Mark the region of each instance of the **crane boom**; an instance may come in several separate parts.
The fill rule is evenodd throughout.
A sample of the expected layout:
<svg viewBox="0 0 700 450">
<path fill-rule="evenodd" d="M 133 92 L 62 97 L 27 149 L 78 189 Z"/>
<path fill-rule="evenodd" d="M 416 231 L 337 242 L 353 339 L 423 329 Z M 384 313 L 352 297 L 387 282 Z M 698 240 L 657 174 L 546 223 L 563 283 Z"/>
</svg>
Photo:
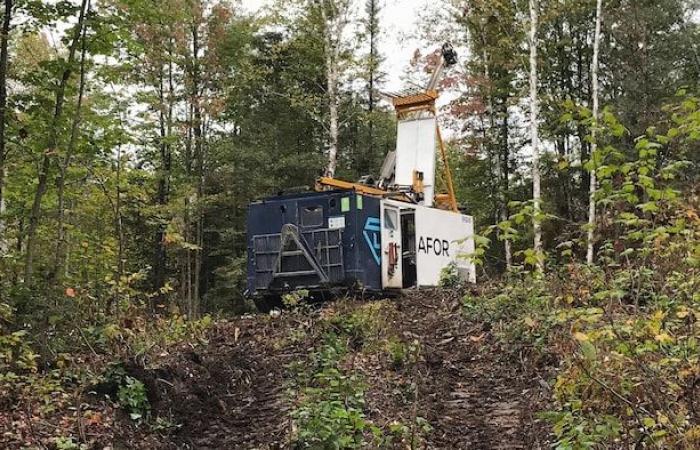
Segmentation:
<svg viewBox="0 0 700 450">
<path fill-rule="evenodd" d="M 457 53 L 449 42 L 442 45 L 441 51 L 442 57 L 433 73 L 429 82 L 426 88 L 426 91 L 432 91 L 436 89 L 445 68 L 453 66 L 457 63 Z"/>
</svg>

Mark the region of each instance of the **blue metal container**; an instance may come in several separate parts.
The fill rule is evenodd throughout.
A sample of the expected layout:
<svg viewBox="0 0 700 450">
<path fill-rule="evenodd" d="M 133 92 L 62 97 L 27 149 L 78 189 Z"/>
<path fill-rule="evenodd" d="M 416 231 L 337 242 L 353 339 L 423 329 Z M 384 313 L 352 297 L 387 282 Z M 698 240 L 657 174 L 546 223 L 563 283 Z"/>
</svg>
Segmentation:
<svg viewBox="0 0 700 450">
<path fill-rule="evenodd" d="M 336 287 L 356 288 L 371 291 L 381 291 L 380 199 L 345 190 L 335 190 L 273 197 L 250 205 L 247 218 L 247 234 L 248 256 L 247 272 L 248 292 L 254 296 L 274 295 L 296 289 L 326 289 Z"/>
</svg>

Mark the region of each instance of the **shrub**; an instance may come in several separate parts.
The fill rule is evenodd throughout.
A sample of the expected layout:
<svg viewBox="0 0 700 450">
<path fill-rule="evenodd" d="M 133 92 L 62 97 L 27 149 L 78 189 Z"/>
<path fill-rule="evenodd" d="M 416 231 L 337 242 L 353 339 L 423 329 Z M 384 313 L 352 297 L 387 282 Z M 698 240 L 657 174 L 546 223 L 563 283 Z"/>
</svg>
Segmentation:
<svg viewBox="0 0 700 450">
<path fill-rule="evenodd" d="M 439 286 L 443 288 L 457 288 L 462 285 L 462 281 L 459 275 L 459 271 L 457 265 L 453 262 L 446 266 L 441 269 L 439 280 Z"/>
<path fill-rule="evenodd" d="M 381 436 L 381 431 L 368 420 L 364 413 L 364 385 L 358 376 L 353 374 L 347 375 L 340 367 L 340 363 L 347 350 L 346 346 L 338 335 L 331 331 L 324 336 L 324 342 L 320 349 L 312 355 L 312 373 L 298 373 L 296 379 L 307 385 L 297 386 L 298 404 L 291 414 L 297 427 L 296 444 L 302 448 L 323 449 L 348 449 L 359 448 L 363 446 L 366 432 L 370 432 L 377 437 Z M 296 368 L 303 371 L 301 365 Z"/>
<path fill-rule="evenodd" d="M 389 356 L 391 364 L 394 369 L 399 369 L 408 365 L 415 364 L 418 360 L 420 353 L 420 343 L 416 340 L 409 344 L 406 343 L 392 336 L 386 343 L 386 350 Z"/>
<path fill-rule="evenodd" d="M 150 409 L 150 405 L 148 399 L 145 385 L 137 379 L 127 375 L 124 379 L 124 383 L 119 389 L 117 395 L 118 401 L 121 407 L 128 411 L 131 419 L 135 421 L 140 421 L 147 415 Z"/>
<path fill-rule="evenodd" d="M 348 337 L 351 346 L 356 349 L 368 344 L 374 345 L 378 342 L 378 337 L 382 330 L 382 326 L 384 318 L 382 311 L 384 304 L 380 302 L 364 304 L 353 310 L 348 314 L 337 314 L 330 318 L 330 325 L 339 333 Z"/>
<path fill-rule="evenodd" d="M 285 306 L 291 309 L 299 307 L 303 301 L 309 299 L 310 292 L 307 290 L 301 289 L 303 290 L 296 290 L 292 292 L 282 295 L 282 301 Z"/>
</svg>

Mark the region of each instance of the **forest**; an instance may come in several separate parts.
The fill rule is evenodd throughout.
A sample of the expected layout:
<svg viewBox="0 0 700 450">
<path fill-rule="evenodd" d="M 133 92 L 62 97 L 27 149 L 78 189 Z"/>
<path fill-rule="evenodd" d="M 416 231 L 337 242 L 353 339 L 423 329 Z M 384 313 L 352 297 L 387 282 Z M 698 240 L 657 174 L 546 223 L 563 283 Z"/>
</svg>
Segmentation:
<svg viewBox="0 0 700 450">
<path fill-rule="evenodd" d="M 0 39 L 0 447 L 11 449 L 348 449 L 352 448 L 439 449 L 544 448 L 571 449 L 700 449 L 700 3 L 696 0 L 237 0 L 3 0 Z M 248 243 L 246 221 L 250 203 L 278 193 L 311 191 L 320 175 L 354 182 L 367 175 L 378 177 L 386 154 L 396 148 L 397 118 L 389 97 L 397 82 L 406 87 L 424 86 L 439 62 L 443 42 L 456 47 L 460 61 L 440 80 L 439 116 L 459 209 L 474 218 L 476 283 L 466 283 L 445 269 L 439 287 L 371 300 L 351 293 L 321 304 L 307 302 L 307 291 L 284 294 L 284 309 L 258 314 L 247 290 Z M 397 37 L 392 10 L 415 8 L 415 24 Z M 397 68 L 393 54 L 408 49 L 413 57 Z"/>
</svg>

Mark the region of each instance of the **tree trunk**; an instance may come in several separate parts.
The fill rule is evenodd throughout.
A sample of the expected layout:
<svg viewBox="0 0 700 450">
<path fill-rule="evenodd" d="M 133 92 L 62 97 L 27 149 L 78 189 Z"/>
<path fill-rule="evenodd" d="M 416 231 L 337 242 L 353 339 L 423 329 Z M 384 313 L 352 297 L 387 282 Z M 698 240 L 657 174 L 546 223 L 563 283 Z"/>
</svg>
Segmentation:
<svg viewBox="0 0 700 450">
<path fill-rule="evenodd" d="M 75 31 L 70 45 L 65 68 L 56 91 L 54 111 L 49 129 L 47 144 L 38 175 L 38 182 L 30 213 L 26 242 L 26 250 L 24 270 L 24 281 L 26 285 L 31 285 L 34 267 L 34 260 L 36 248 L 37 230 L 40 222 L 42 201 L 48 187 L 49 175 L 58 140 L 59 129 L 64 107 L 66 88 L 73 70 L 73 65 L 78 45 L 80 41 L 90 0 L 82 0 L 78 21 L 75 27 Z"/>
<path fill-rule="evenodd" d="M 340 40 L 343 30 L 343 18 L 344 10 L 342 6 L 335 3 L 336 0 L 322 1 L 321 8 L 323 23 L 323 30 L 327 96 L 329 112 L 328 133 L 328 162 L 325 174 L 326 177 L 334 177 L 337 167 L 339 132 L 339 103 L 338 86 L 339 70 L 338 65 Z"/>
<path fill-rule="evenodd" d="M 53 272 L 53 277 L 55 281 L 62 279 L 64 275 L 66 254 L 65 204 L 65 185 L 67 173 L 77 144 L 78 136 L 81 120 L 82 107 L 86 82 L 86 57 L 87 49 L 86 34 L 87 28 L 83 26 L 81 50 L 78 96 L 76 106 L 76 110 L 74 115 L 69 142 L 63 162 L 60 168 L 60 174 L 57 181 L 58 201 L 58 217 L 57 224 L 58 232 Z M 90 9 L 90 4 L 88 1 L 88 13 Z"/>
<path fill-rule="evenodd" d="M 510 175 L 509 150 L 509 122 L 508 101 L 507 97 L 503 97 L 503 116 L 501 126 L 501 162 L 501 221 L 508 220 L 509 214 L 509 179 Z M 509 272 L 512 268 L 512 253 L 510 240 L 504 240 L 504 252 L 506 264 L 506 268 Z"/>
<path fill-rule="evenodd" d="M 327 50 L 326 54 L 327 90 L 329 109 L 329 132 L 328 155 L 328 163 L 326 172 L 326 176 L 331 178 L 335 176 L 337 166 L 338 144 L 339 127 L 338 123 L 339 119 L 339 112 L 338 114 L 339 102 L 337 88 L 338 81 L 337 62 L 331 53 L 331 50 Z"/>
<path fill-rule="evenodd" d="M 588 49 L 587 36 L 582 38 L 579 36 L 577 40 L 578 44 L 576 51 L 577 55 L 576 60 L 576 71 L 578 84 L 576 90 L 578 95 L 578 99 L 583 102 L 587 95 L 585 88 L 586 82 L 584 75 L 586 71 L 584 68 L 585 64 L 584 57 L 584 52 Z M 580 160 L 582 164 L 590 157 L 590 145 L 587 138 L 588 130 L 584 125 L 580 124 L 577 127 L 577 135 L 580 146 Z M 581 181 L 580 194 L 583 198 L 588 195 L 590 187 L 589 177 L 586 177 L 585 170 L 581 170 Z"/>
<path fill-rule="evenodd" d="M 105 185 L 103 188 L 104 193 L 111 205 L 113 214 L 114 223 L 114 230 L 118 241 L 117 253 L 116 257 L 114 279 L 119 282 L 125 271 L 125 239 L 123 226 L 121 190 L 121 182 L 123 166 L 122 153 L 122 144 L 120 141 L 117 145 L 115 182 L 116 186 L 115 193 L 115 200 L 111 201 L 110 193 Z M 108 298 L 105 309 L 107 314 L 112 313 L 113 307 L 119 299 L 119 294 L 116 290 L 113 295 Z M 123 130 L 123 122 L 120 115 L 120 125 Z"/>
<path fill-rule="evenodd" d="M 116 186 L 115 215 L 115 229 L 118 240 L 118 251 L 116 265 L 117 272 L 116 280 L 120 280 L 124 272 L 124 259 L 125 243 L 123 227 L 123 220 L 121 210 L 121 206 L 122 202 L 121 197 L 121 186 L 122 164 L 122 145 L 120 142 L 117 147 L 117 155 L 116 178 L 115 182 Z"/>
<path fill-rule="evenodd" d="M 533 205 L 534 250 L 537 258 L 537 270 L 541 273 L 544 269 L 544 257 L 542 252 L 541 221 L 541 201 L 539 140 L 538 119 L 539 112 L 538 95 L 537 46 L 538 12 L 538 0 L 529 0 L 530 20 L 530 31 L 529 36 L 530 54 L 530 129 L 532 152 Z"/>
<path fill-rule="evenodd" d="M 594 246 L 596 219 L 597 168 L 595 162 L 597 147 L 597 131 L 599 115 L 599 88 L 598 71 L 602 16 L 603 11 L 602 6 L 602 0 L 597 0 L 593 60 L 591 65 L 593 124 L 591 132 L 591 157 L 592 165 L 590 171 L 589 200 L 589 211 L 587 237 L 587 253 L 586 262 L 591 266 L 594 262 Z"/>
<path fill-rule="evenodd" d="M 374 157 L 374 113 L 376 100 L 375 95 L 376 74 L 378 63 L 377 47 L 378 17 L 379 10 L 378 9 L 377 0 L 368 0 L 367 8 L 368 16 L 368 23 L 369 41 L 370 47 L 369 51 L 368 74 L 368 110 L 369 114 L 368 121 L 368 148 L 366 160 L 363 162 L 362 171 L 361 175 L 368 174 L 371 169 L 371 162 Z"/>
<path fill-rule="evenodd" d="M 165 90 L 165 65 L 161 64 L 159 68 L 158 93 L 159 91 L 159 136 L 160 164 L 158 180 L 157 203 L 162 210 L 168 203 L 170 174 L 170 168 L 168 122 L 167 100 Z M 165 243 L 166 225 L 162 223 L 158 223 L 154 239 L 153 286 L 154 291 L 159 291 L 165 286 L 167 259 L 167 254 Z M 156 298 L 158 306 L 164 306 L 164 296 L 159 292 Z"/>
<path fill-rule="evenodd" d="M 202 202 L 204 191 L 204 167 L 202 114 L 201 105 L 199 54 L 200 44 L 199 27 L 196 23 L 192 29 L 193 54 L 192 93 L 194 126 L 193 130 L 195 150 L 196 194 L 196 217 L 195 236 L 197 249 L 195 249 L 193 291 L 192 300 L 188 313 L 190 318 L 198 317 L 200 304 L 202 260 L 203 256 L 203 228 L 204 224 L 202 208 Z"/>
<path fill-rule="evenodd" d="M 487 95 L 487 99 L 489 119 L 489 133 L 484 132 L 484 137 L 488 140 L 489 148 L 495 149 L 489 151 L 489 160 L 496 168 L 497 183 L 496 194 L 497 211 L 494 218 L 496 225 L 509 219 L 509 210 L 508 206 L 509 200 L 509 177 L 510 173 L 509 154 L 509 123 L 508 96 L 504 95 L 502 99 L 502 120 L 500 124 L 500 137 L 492 136 L 497 132 L 496 119 L 496 109 L 494 105 L 493 80 L 492 81 L 488 55 L 485 48 L 482 55 L 484 66 L 484 77 L 489 85 Z M 512 253 L 510 240 L 503 240 L 506 271 L 512 270 Z"/>
<path fill-rule="evenodd" d="M 160 165 L 158 177 L 158 186 L 157 203 L 162 212 L 169 203 L 171 190 L 172 160 L 172 142 L 171 144 L 175 95 L 173 78 L 174 66 L 174 60 L 172 38 L 170 38 L 166 50 L 166 61 L 160 61 L 158 69 L 159 117 L 159 137 Z M 167 225 L 159 222 L 154 238 L 153 289 L 159 291 L 165 288 L 167 277 L 168 254 L 165 241 Z M 161 307 L 165 307 L 165 296 L 162 292 L 157 294 L 156 303 Z M 171 37 L 174 31 L 170 27 L 167 31 Z"/>
<path fill-rule="evenodd" d="M 0 39 L 0 255 L 6 254 L 8 247 L 8 243 L 5 234 L 6 225 L 5 216 L 6 208 L 4 190 L 6 171 L 6 138 L 5 136 L 7 116 L 7 87 L 8 51 L 9 35 L 11 23 L 13 2 L 10 0 L 5 0 L 2 27 Z"/>
<path fill-rule="evenodd" d="M 193 172 L 193 123 L 194 117 L 193 102 L 189 102 L 187 114 L 187 134 L 185 142 L 184 162 L 186 175 L 188 182 L 192 180 Z M 192 277 L 193 267 L 192 250 L 188 248 L 184 252 L 183 273 L 182 277 L 183 281 L 183 298 L 185 301 L 186 310 L 190 310 L 193 300 L 193 292 Z M 192 202 L 188 191 L 184 199 L 184 237 L 186 242 L 192 242 L 191 215 L 191 206 Z"/>
</svg>

